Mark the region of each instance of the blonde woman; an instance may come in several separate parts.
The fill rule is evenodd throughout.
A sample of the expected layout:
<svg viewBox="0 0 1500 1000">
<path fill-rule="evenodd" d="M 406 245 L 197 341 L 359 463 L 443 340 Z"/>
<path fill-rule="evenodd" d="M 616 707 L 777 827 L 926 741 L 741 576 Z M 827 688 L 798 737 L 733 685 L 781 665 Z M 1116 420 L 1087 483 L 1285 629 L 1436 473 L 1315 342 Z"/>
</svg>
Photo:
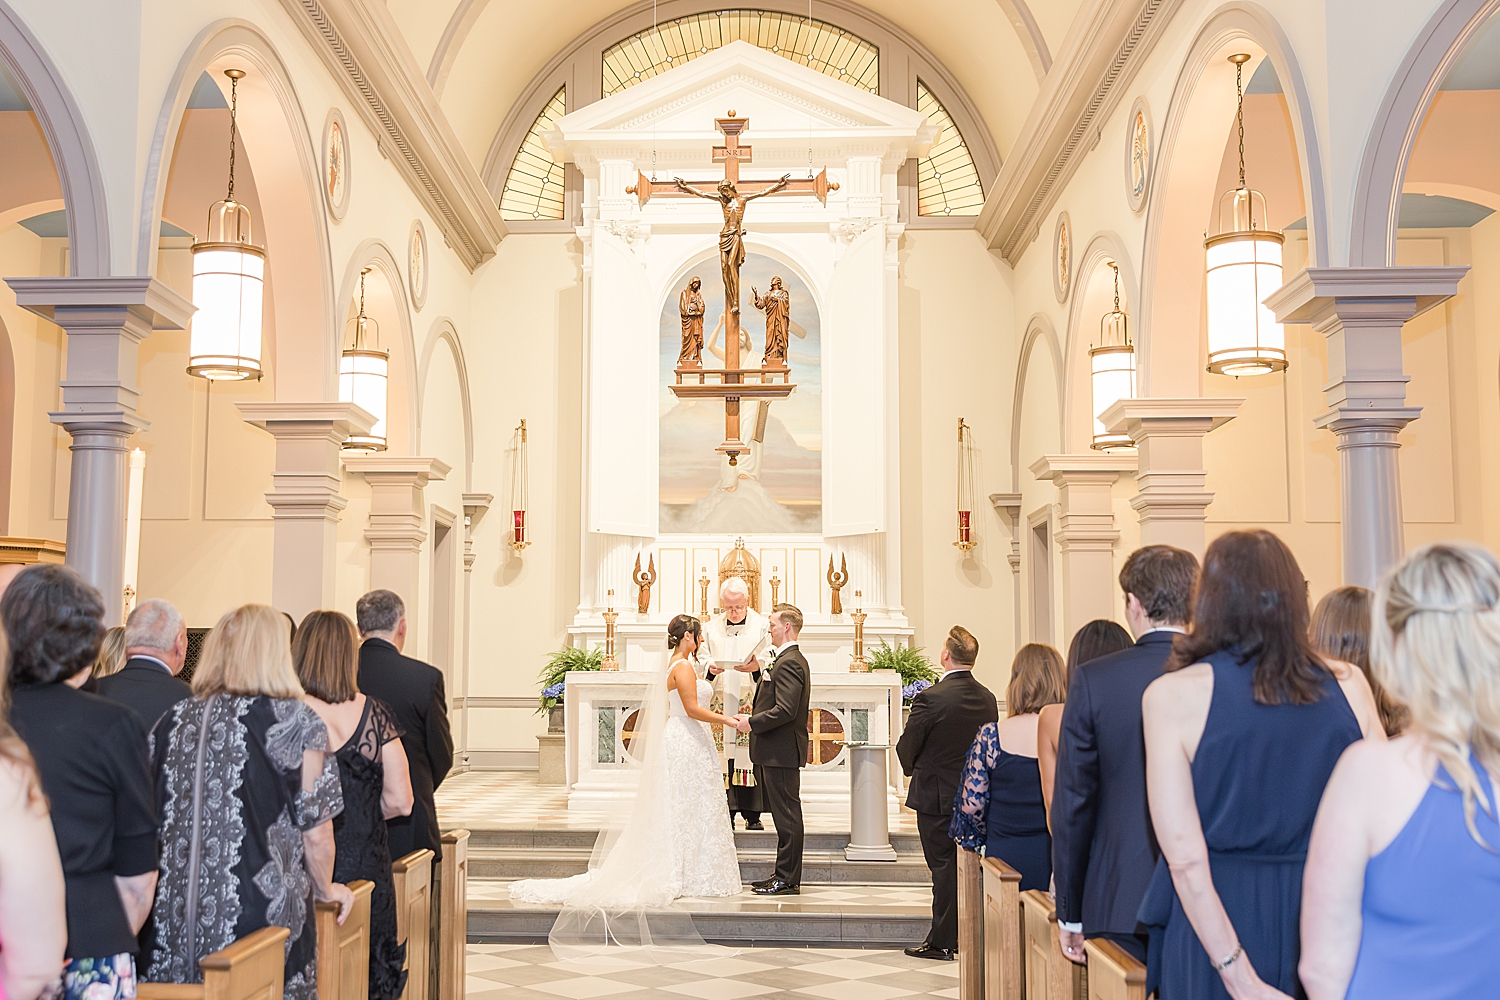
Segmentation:
<svg viewBox="0 0 1500 1000">
<path fill-rule="evenodd" d="M 1500 783 L 1500 563 L 1489 551 L 1471 543 L 1451 542 L 1418 549 L 1383 580 L 1375 596 L 1371 659 L 1376 677 L 1410 712 L 1408 728 L 1396 740 L 1358 742 L 1344 752 L 1328 783 L 1314 825 L 1304 878 L 1301 977 L 1311 1000 L 1405 996 L 1442 999 L 1494 996 L 1500 973 L 1500 837 L 1495 789 Z"/>
<path fill-rule="evenodd" d="M 207 639 L 193 679 L 193 697 L 176 704 L 153 731 L 152 760 L 162 821 L 160 883 L 147 939 L 145 980 L 178 983 L 201 982 L 200 959 L 265 926 L 276 925 L 290 929 L 285 962 L 285 995 L 292 1000 L 317 1000 L 314 899 L 339 903 L 341 924 L 354 900 L 347 887 L 331 881 L 335 852 L 332 820 L 343 808 L 338 769 L 323 720 L 308 706 L 292 662 L 287 619 L 265 605 L 246 605 L 222 617 Z"/>
<path fill-rule="evenodd" d="M 95 681 L 103 677 L 118 673 L 126 661 L 125 630 L 124 626 L 114 626 L 105 631 L 100 650 L 91 673 L 91 679 Z"/>
</svg>

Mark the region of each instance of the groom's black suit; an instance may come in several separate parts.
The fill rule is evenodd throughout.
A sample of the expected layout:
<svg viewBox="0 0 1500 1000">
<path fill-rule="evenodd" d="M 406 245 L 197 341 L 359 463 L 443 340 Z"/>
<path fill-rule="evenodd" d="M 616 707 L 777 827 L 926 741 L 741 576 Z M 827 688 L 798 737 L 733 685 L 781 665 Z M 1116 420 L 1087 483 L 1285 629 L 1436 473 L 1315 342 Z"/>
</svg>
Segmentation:
<svg viewBox="0 0 1500 1000">
<path fill-rule="evenodd" d="M 810 696 L 809 668 L 798 647 L 793 643 L 776 656 L 771 667 L 763 672 L 755 693 L 750 720 L 750 754 L 776 827 L 778 846 L 775 876 L 791 886 L 799 886 L 801 881 L 804 832 L 800 795 L 800 768 L 806 763 L 808 750 L 808 715 Z"/>
</svg>

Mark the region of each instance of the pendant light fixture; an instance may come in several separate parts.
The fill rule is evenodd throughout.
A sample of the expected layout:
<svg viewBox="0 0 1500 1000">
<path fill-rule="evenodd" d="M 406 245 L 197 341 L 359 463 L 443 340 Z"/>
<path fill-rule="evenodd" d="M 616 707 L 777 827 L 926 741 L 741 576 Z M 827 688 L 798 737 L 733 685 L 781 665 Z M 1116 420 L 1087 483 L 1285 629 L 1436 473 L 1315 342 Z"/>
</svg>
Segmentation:
<svg viewBox="0 0 1500 1000">
<path fill-rule="evenodd" d="M 1130 339 L 1127 314 L 1120 307 L 1119 264 L 1111 260 L 1107 265 L 1113 270 L 1114 290 L 1113 308 L 1101 318 L 1099 342 L 1089 350 L 1094 421 L 1091 449 L 1109 452 L 1136 447 L 1129 435 L 1110 433 L 1100 419 L 1100 415 L 1118 400 L 1135 397 L 1136 363 L 1134 347 Z"/>
<path fill-rule="evenodd" d="M 361 271 L 358 315 L 349 324 L 353 336 L 345 339 L 350 343 L 342 352 L 340 370 L 340 401 L 357 404 L 377 418 L 368 433 L 352 435 L 342 446 L 347 451 L 382 452 L 387 448 L 386 423 L 388 396 L 388 353 L 380 348 L 378 323 L 365 315 L 365 279 L 372 268 L 366 267 Z"/>
<path fill-rule="evenodd" d="M 234 173 L 237 138 L 237 83 L 246 75 L 244 70 L 228 69 L 224 71 L 231 81 L 229 178 L 227 197 L 210 208 L 206 240 L 191 246 L 193 265 L 193 303 L 196 309 L 191 325 L 188 374 L 207 379 L 229 381 L 261 378 L 263 285 L 266 259 L 265 250 L 252 244 L 251 213 L 234 199 Z"/>
<path fill-rule="evenodd" d="M 1208 372 L 1238 376 L 1262 375 L 1287 368 L 1283 327 L 1261 301 L 1282 285 L 1283 233 L 1268 230 L 1265 197 L 1245 184 L 1242 71 L 1250 55 L 1242 53 L 1228 57 L 1236 68 L 1239 186 L 1222 197 L 1219 207 L 1219 233 L 1205 239 L 1208 307 Z"/>
</svg>

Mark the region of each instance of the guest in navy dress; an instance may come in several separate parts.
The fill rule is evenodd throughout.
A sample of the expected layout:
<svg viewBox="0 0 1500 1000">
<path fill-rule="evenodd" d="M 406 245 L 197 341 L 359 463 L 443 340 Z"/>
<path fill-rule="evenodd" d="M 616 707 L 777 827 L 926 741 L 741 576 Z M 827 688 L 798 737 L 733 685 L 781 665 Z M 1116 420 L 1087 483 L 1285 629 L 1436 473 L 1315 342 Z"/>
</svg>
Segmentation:
<svg viewBox="0 0 1500 1000">
<path fill-rule="evenodd" d="M 1034 643 L 1023 646 L 1015 657 L 1006 694 L 1007 719 L 982 725 L 969 751 L 948 834 L 964 846 L 1003 861 L 1022 875 L 1020 889 L 1048 890 L 1051 879 L 1051 848 L 1037 760 L 1037 714 L 1043 706 L 1060 703 L 1065 695 L 1063 659 L 1052 646 Z"/>
<path fill-rule="evenodd" d="M 1419 997 L 1443 1000 L 1495 995 L 1500 977 L 1500 835 L 1495 794 L 1500 775 L 1500 563 L 1487 549 L 1454 541 L 1417 550 L 1381 584 L 1376 596 L 1371 664 L 1380 682 L 1410 709 L 1409 726 L 1398 739 L 1357 743 L 1344 752 L 1329 782 L 1314 827 L 1304 876 L 1302 980 L 1312 1000 Z"/>
<path fill-rule="evenodd" d="M 1308 642 L 1309 615 L 1304 577 L 1286 544 L 1267 531 L 1225 533 L 1208 548 L 1199 580 L 1191 634 L 1177 637 L 1167 672 L 1148 687 L 1142 700 L 1150 812 L 1162 855 L 1138 916 L 1150 930 L 1147 991 L 1158 990 L 1159 1000 L 1298 995 L 1299 918 L 1304 861 L 1317 805 L 1340 753 L 1362 737 L 1385 739 L 1369 684 L 1356 667 L 1318 657 Z"/>
</svg>

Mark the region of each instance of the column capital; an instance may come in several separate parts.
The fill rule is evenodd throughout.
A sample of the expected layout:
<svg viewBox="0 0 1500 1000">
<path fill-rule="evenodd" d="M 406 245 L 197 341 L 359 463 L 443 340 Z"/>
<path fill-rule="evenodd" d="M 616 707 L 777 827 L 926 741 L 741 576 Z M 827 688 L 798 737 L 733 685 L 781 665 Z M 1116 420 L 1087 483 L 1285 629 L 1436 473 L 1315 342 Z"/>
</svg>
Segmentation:
<svg viewBox="0 0 1500 1000">
<path fill-rule="evenodd" d="M 372 485 L 408 486 L 420 489 L 432 480 L 445 480 L 452 467 L 437 458 L 425 457 L 392 456 L 385 453 L 348 455 L 343 458 L 343 465 L 348 471 L 362 474 Z"/>
<path fill-rule="evenodd" d="M 1245 399 L 1233 397 L 1207 397 L 1161 398 L 1128 398 L 1119 400 L 1100 414 L 1100 420 L 1110 433 L 1127 433 L 1138 445 L 1144 437 L 1155 436 L 1200 437 L 1234 418 Z"/>
<path fill-rule="evenodd" d="M 150 276 L 82 276 L 20 277 L 4 279 L 16 294 L 17 304 L 35 314 L 67 328 L 69 317 L 114 310 L 124 309 L 147 321 L 149 329 L 186 329 L 196 308 L 191 302 L 158 279 Z"/>
<path fill-rule="evenodd" d="M 345 470 L 363 475 L 371 489 L 371 503 L 367 529 L 364 534 L 373 552 L 418 553 L 427 536 L 425 528 L 427 517 L 423 492 L 429 481 L 445 479 L 451 468 L 447 463 L 433 457 L 397 456 L 382 453 L 347 456 L 343 459 Z"/>
<path fill-rule="evenodd" d="M 1384 310 L 1386 318 L 1406 321 L 1456 295 L 1458 283 L 1470 271 L 1468 266 L 1413 266 L 1409 267 L 1347 267 L 1305 268 L 1263 301 L 1281 323 L 1317 323 L 1331 311 L 1359 303 L 1367 318 L 1373 319 L 1376 312 Z"/>
<path fill-rule="evenodd" d="M 291 402 L 278 401 L 249 401 L 235 404 L 245 421 L 263 429 L 278 439 L 324 440 L 340 446 L 352 433 L 367 434 L 377 420 L 372 414 L 353 403 L 329 401 Z"/>
<path fill-rule="evenodd" d="M 1030 470 L 1038 480 L 1051 481 L 1060 487 L 1076 484 L 1112 485 L 1122 472 L 1135 472 L 1139 464 L 1137 454 L 1126 452 L 1090 452 L 1082 454 L 1066 454 L 1044 455 L 1030 466 Z"/>
</svg>

